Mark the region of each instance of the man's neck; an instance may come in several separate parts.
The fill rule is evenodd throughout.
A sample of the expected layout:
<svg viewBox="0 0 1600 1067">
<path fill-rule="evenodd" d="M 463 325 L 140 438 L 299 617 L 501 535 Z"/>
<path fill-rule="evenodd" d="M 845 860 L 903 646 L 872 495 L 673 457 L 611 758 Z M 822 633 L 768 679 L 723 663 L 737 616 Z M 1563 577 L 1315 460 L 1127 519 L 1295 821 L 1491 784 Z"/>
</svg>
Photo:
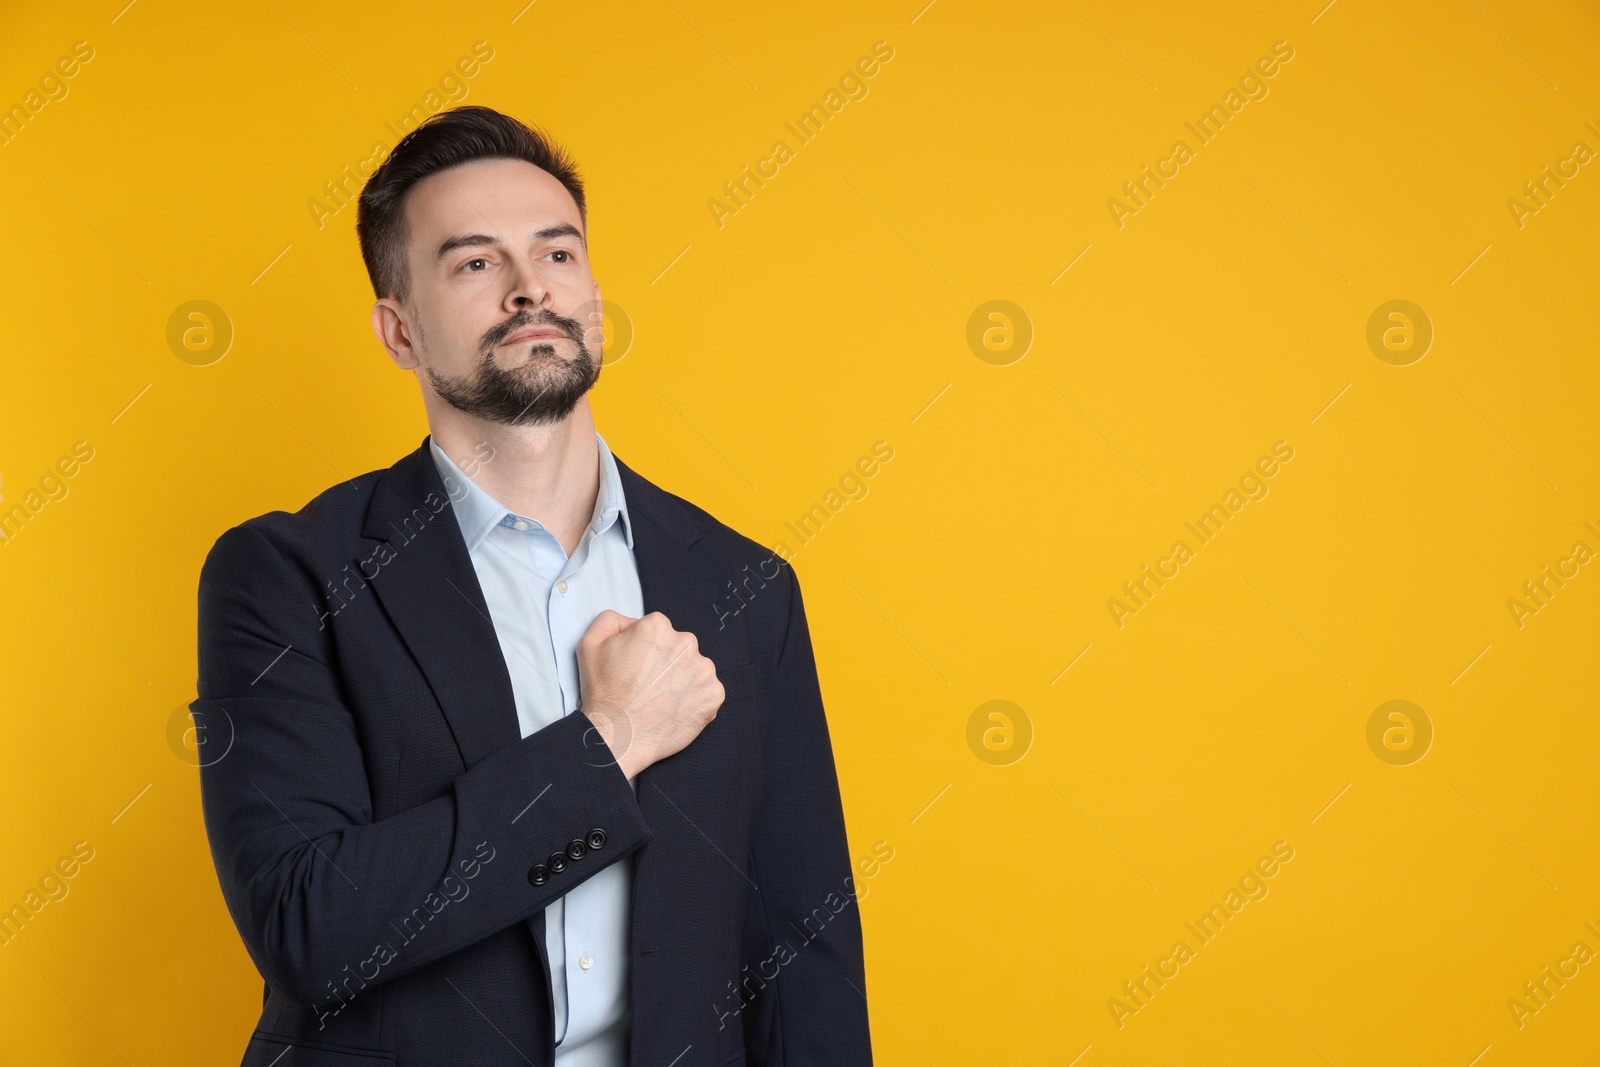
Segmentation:
<svg viewBox="0 0 1600 1067">
<path fill-rule="evenodd" d="M 599 489 L 599 448 L 586 396 L 561 423 L 536 426 L 510 426 L 469 416 L 445 405 L 427 413 L 433 440 L 472 481 L 512 512 L 540 521 L 556 536 L 570 557 L 593 515 Z"/>
</svg>

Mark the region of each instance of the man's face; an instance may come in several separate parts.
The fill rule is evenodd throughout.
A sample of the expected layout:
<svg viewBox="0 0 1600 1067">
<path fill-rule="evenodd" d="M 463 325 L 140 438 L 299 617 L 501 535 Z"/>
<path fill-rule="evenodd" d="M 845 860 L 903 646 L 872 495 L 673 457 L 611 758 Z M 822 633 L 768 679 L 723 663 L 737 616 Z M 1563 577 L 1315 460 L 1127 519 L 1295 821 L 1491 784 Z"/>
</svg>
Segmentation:
<svg viewBox="0 0 1600 1067">
<path fill-rule="evenodd" d="M 562 421 L 598 379 L 601 357 L 600 290 L 592 275 L 577 207 L 569 192 L 550 173 L 522 160 L 494 159 L 473 162 L 431 175 L 410 189 L 405 204 L 409 228 L 410 298 L 404 306 L 392 300 L 379 301 L 373 320 L 400 366 L 420 370 L 439 399 L 468 414 L 515 426 Z M 386 304 L 395 314 L 381 314 Z"/>
</svg>

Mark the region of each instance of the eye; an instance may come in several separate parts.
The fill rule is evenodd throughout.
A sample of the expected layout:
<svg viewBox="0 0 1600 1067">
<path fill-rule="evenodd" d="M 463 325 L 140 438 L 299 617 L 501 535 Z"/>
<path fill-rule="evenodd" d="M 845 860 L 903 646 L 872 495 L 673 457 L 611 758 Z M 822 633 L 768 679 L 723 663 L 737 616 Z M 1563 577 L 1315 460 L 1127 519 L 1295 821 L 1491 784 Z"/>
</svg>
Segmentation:
<svg viewBox="0 0 1600 1067">
<path fill-rule="evenodd" d="M 463 268 L 469 267 L 473 264 L 484 264 L 486 270 L 487 260 L 482 257 L 475 257 L 463 263 Z M 482 272 L 477 270 L 473 270 L 468 273 L 477 273 Z"/>
<path fill-rule="evenodd" d="M 566 258 L 556 261 L 562 263 L 571 262 L 573 258 L 571 253 L 566 250 L 562 250 L 558 249 L 549 254 L 552 256 L 561 256 Z"/>
</svg>

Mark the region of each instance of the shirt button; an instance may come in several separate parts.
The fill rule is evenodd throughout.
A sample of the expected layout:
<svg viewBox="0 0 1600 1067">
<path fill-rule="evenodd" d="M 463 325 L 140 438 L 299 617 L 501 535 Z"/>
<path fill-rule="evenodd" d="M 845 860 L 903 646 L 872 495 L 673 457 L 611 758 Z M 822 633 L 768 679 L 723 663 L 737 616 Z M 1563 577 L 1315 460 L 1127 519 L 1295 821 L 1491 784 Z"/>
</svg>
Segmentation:
<svg viewBox="0 0 1600 1067">
<path fill-rule="evenodd" d="M 581 969 L 586 970 L 591 969 L 594 963 L 594 959 L 592 955 L 585 953 L 579 959 L 579 965 Z"/>
<path fill-rule="evenodd" d="M 513 521 L 513 528 L 519 531 L 524 531 L 528 529 L 528 523 L 522 520 Z"/>
<path fill-rule="evenodd" d="M 557 582 L 557 587 L 560 592 L 564 594 L 568 589 L 568 582 L 565 580 L 561 580 Z"/>
</svg>

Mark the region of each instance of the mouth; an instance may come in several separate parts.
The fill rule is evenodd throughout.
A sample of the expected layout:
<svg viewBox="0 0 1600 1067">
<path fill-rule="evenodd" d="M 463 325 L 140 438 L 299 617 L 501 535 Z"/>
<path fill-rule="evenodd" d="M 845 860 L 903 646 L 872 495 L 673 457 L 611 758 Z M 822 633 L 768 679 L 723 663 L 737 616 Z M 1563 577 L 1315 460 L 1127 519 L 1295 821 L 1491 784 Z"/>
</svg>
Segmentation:
<svg viewBox="0 0 1600 1067">
<path fill-rule="evenodd" d="M 522 331 L 516 334 L 504 342 L 502 347 L 529 341 L 566 338 L 566 333 L 557 329 L 545 327 Z"/>
</svg>

